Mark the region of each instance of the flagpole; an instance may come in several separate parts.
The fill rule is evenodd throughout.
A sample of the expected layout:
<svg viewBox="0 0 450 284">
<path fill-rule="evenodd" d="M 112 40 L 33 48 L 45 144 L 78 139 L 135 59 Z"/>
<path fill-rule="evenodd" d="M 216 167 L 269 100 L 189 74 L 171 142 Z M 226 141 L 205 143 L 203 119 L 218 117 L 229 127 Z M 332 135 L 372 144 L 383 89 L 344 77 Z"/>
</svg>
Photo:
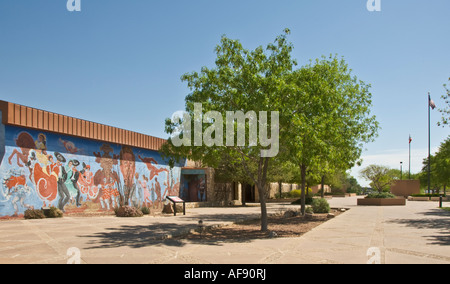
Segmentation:
<svg viewBox="0 0 450 284">
<path fill-rule="evenodd" d="M 411 135 L 409 135 L 409 180 L 411 180 Z"/>
<path fill-rule="evenodd" d="M 430 132 L 430 117 L 431 99 L 430 92 L 428 92 L 428 193 L 430 193 L 431 183 L 431 168 L 430 151 Z"/>
</svg>

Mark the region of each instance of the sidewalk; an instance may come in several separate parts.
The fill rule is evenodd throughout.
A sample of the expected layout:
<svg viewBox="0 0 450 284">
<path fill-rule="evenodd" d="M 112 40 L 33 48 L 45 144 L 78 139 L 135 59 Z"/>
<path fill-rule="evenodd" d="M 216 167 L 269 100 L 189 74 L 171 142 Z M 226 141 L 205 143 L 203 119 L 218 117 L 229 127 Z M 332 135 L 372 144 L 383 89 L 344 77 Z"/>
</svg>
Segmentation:
<svg viewBox="0 0 450 284">
<path fill-rule="evenodd" d="M 332 206 L 352 208 L 350 210 L 316 228 L 299 238 L 282 238 L 246 241 L 220 242 L 212 244 L 193 243 L 168 239 L 161 240 L 171 234 L 177 234 L 196 228 L 200 218 L 207 225 L 221 225 L 259 215 L 259 207 L 213 208 L 199 208 L 187 210 L 187 216 L 129 218 L 103 217 L 65 217 L 60 219 L 0 221 L 0 263 L 66 263 L 75 259 L 79 254 L 81 263 L 141 263 L 220 264 L 321 263 L 366 263 L 370 260 L 382 263 L 450 263 L 450 212 L 437 209 L 437 202 L 408 202 L 406 207 L 368 207 L 356 206 L 356 198 L 351 198 L 334 198 L 329 201 Z M 291 205 L 269 204 L 269 212 L 278 212 Z M 444 206 L 450 207 L 448 201 Z"/>
</svg>

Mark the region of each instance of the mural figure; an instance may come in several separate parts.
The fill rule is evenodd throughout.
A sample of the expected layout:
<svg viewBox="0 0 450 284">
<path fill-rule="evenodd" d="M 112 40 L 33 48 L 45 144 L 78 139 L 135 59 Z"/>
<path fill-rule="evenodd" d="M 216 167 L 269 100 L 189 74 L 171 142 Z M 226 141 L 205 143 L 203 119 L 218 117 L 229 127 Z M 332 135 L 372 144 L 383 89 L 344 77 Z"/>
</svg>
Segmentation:
<svg viewBox="0 0 450 284">
<path fill-rule="evenodd" d="M 24 167 L 28 162 L 29 155 L 31 150 L 35 149 L 36 144 L 34 140 L 30 134 L 26 132 L 20 132 L 16 139 L 15 138 L 15 143 L 20 149 L 20 151 L 16 149 L 13 149 L 13 153 L 9 156 L 8 161 L 11 166 L 12 164 L 12 160 L 15 156 L 16 158 L 16 164 L 20 167 Z M 30 181 L 31 179 L 31 170 L 30 172 Z"/>
<path fill-rule="evenodd" d="M 81 192 L 85 197 L 86 195 L 86 201 L 92 200 L 96 199 L 99 191 L 97 186 L 95 186 L 94 181 L 94 176 L 90 169 L 91 169 L 90 165 L 87 165 L 83 162 L 82 164 L 83 168 L 80 172 L 80 174 L 78 180 L 78 186 Z"/>
<path fill-rule="evenodd" d="M 156 166 L 152 165 L 152 163 L 156 165 L 159 164 L 152 158 L 143 158 L 139 155 L 138 154 L 139 159 L 143 162 L 144 162 L 150 172 L 150 175 L 149 180 L 151 181 L 154 177 L 159 175 L 160 173 L 165 172 L 169 174 L 169 170 L 165 168 L 160 168 L 159 170 Z"/>
<path fill-rule="evenodd" d="M 167 165 L 158 163 L 161 157 L 156 151 L 141 149 L 135 149 L 129 146 L 104 143 L 87 139 L 72 137 L 15 126 L 5 125 L 5 150 L 0 165 L 0 218 L 15 216 L 19 217 L 28 209 L 54 206 L 67 213 L 89 210 L 105 211 L 121 205 L 142 206 L 161 208 L 165 195 L 179 195 L 181 165 L 172 169 Z"/>
<path fill-rule="evenodd" d="M 38 140 L 35 141 L 36 150 L 41 151 L 42 154 L 47 155 L 46 150 L 47 150 L 47 146 L 46 144 L 47 142 L 46 135 L 42 133 L 41 132 L 38 136 Z"/>
<path fill-rule="evenodd" d="M 150 191 L 148 187 L 148 178 L 144 175 L 142 175 L 142 181 L 139 181 L 141 187 L 143 192 L 143 198 L 142 200 L 144 205 L 148 207 L 150 207 L 154 204 L 153 203 L 151 199 L 151 195 Z"/>
<path fill-rule="evenodd" d="M 100 202 L 103 210 L 109 210 L 111 209 L 119 206 L 118 201 L 119 194 L 116 186 L 114 185 L 116 184 L 113 178 L 111 176 L 110 179 L 104 178 L 104 180 L 101 186 L 102 192 L 100 199 Z"/>
<path fill-rule="evenodd" d="M 67 152 L 73 154 L 80 152 L 80 149 L 77 148 L 73 142 L 59 138 L 59 142 L 63 145 Z"/>
<path fill-rule="evenodd" d="M 79 173 L 77 169 L 77 167 L 80 163 L 76 160 L 70 160 L 66 166 L 65 169 L 67 176 L 65 183 L 66 187 L 69 192 L 70 196 L 70 200 L 71 200 L 73 204 L 75 202 L 77 207 L 81 206 L 80 202 L 80 198 L 81 192 L 79 188 L 77 183 L 79 178 Z"/>
<path fill-rule="evenodd" d="M 167 175 L 167 181 L 163 183 L 166 187 L 166 189 L 163 195 L 164 196 L 178 196 L 178 195 L 180 191 L 180 182 L 178 177 L 175 183 L 175 179 L 173 177 L 173 170 L 170 171 L 170 175 L 171 176 Z"/>
<path fill-rule="evenodd" d="M 120 170 L 122 174 L 124 183 L 123 185 L 124 203 L 126 205 L 138 205 L 132 203 L 131 197 L 133 197 L 136 189 L 135 178 L 135 169 L 136 171 L 135 162 L 135 156 L 131 147 L 127 146 L 123 146 L 120 152 Z"/>
<path fill-rule="evenodd" d="M 205 177 L 200 177 L 198 185 L 198 200 L 201 201 L 206 201 L 206 190 Z"/>
<path fill-rule="evenodd" d="M 155 204 L 156 202 L 156 208 L 160 208 L 160 206 L 162 206 L 161 186 L 156 177 L 155 176 L 155 181 L 154 190 L 156 194 L 156 199 Z"/>
<path fill-rule="evenodd" d="M 206 178 L 205 174 L 187 174 L 182 176 L 182 186 L 179 193 L 181 198 L 187 201 L 192 202 L 203 202 L 207 200 L 206 183 Z"/>
<path fill-rule="evenodd" d="M 29 205 L 24 202 L 25 198 L 30 194 L 31 188 L 27 186 L 26 181 L 26 177 L 19 172 L 10 171 L 4 178 L 2 184 L 3 186 L 2 195 L 5 199 L 5 201 L 10 201 L 12 204 L 15 211 L 12 216 L 18 216 L 19 210 L 18 201 L 22 207 L 26 209 L 33 209 L 33 206 Z"/>
<path fill-rule="evenodd" d="M 119 156 L 115 155 L 110 156 L 113 151 L 112 147 L 108 144 L 103 144 L 100 148 L 101 151 L 103 151 L 103 154 L 94 152 L 93 155 L 96 157 L 95 162 L 99 164 L 101 169 L 96 172 L 94 176 L 94 185 L 98 188 L 93 188 L 93 195 L 97 196 L 92 199 L 99 197 L 98 196 L 102 196 L 103 185 L 106 178 L 107 181 L 112 178 L 115 182 L 119 184 L 120 188 L 120 179 L 117 172 L 112 169 L 118 165 L 118 160 Z M 123 198 L 121 198 L 120 204 L 123 204 L 122 201 Z M 98 191 L 95 195 L 94 192 L 98 189 Z"/>
<path fill-rule="evenodd" d="M 60 172 L 60 163 L 54 163 L 51 155 L 47 156 L 47 167 L 42 167 L 37 158 L 36 150 L 30 150 L 27 165 L 29 167 L 31 174 L 30 180 L 34 183 L 36 191 L 39 197 L 43 202 L 43 207 L 49 206 L 56 198 L 58 194 L 58 180 Z"/>
<path fill-rule="evenodd" d="M 67 162 L 64 156 L 57 152 L 55 152 L 55 156 L 59 162 L 60 164 L 60 173 L 58 177 L 57 188 L 57 190 L 59 198 L 58 206 L 57 206 L 61 211 L 65 212 L 65 205 L 69 202 L 70 198 L 70 193 L 66 185 L 66 182 L 68 178 L 68 175 L 66 171 L 66 167 L 62 166 L 62 162 L 63 163 Z"/>
</svg>

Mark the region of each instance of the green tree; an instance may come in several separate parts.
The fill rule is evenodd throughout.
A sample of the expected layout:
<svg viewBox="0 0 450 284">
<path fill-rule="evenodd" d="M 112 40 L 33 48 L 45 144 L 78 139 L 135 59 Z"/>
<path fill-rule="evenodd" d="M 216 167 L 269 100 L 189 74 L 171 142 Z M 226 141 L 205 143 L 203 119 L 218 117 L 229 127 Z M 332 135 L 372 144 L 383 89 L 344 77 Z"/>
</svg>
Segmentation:
<svg viewBox="0 0 450 284">
<path fill-rule="evenodd" d="M 370 186 L 375 189 L 380 193 L 387 191 L 389 191 L 390 188 L 395 179 L 395 175 L 393 171 L 389 168 L 384 166 L 376 165 L 370 165 L 361 171 L 361 177 L 367 179 L 365 180 L 371 181 Z"/>
<path fill-rule="evenodd" d="M 282 183 L 296 183 L 297 179 L 295 175 L 296 175 L 295 166 L 289 162 L 282 161 L 281 159 L 273 159 L 269 166 L 268 175 L 267 181 L 274 182 L 278 183 L 278 191 L 279 189 L 278 195 L 282 198 Z"/>
<path fill-rule="evenodd" d="M 446 189 L 449 184 L 450 186 L 450 135 L 440 146 L 438 151 L 435 156 L 436 160 L 436 170 L 438 178 L 439 183 L 443 186 L 444 194 L 446 194 Z"/>
<path fill-rule="evenodd" d="M 301 213 L 305 213 L 305 187 L 307 172 L 317 166 L 329 162 L 332 168 L 349 169 L 359 160 L 364 143 L 371 142 L 377 136 L 378 124 L 375 117 L 370 114 L 371 102 L 370 86 L 353 76 L 345 60 L 330 56 L 329 58 L 323 57 L 293 72 L 290 77 L 291 82 L 289 95 L 284 99 L 284 114 L 289 117 L 289 127 L 285 128 L 286 132 L 280 135 L 288 151 L 284 152 L 288 154 L 285 158 L 297 166 L 300 174 L 302 192 Z"/>
<path fill-rule="evenodd" d="M 436 191 L 441 188 L 446 192 L 447 185 L 450 185 L 450 136 L 443 142 L 442 142 L 438 150 L 438 152 L 430 156 L 431 161 L 430 182 L 431 188 Z M 423 159 L 423 167 L 420 176 L 421 185 L 424 187 L 428 187 L 428 158 Z"/>
<path fill-rule="evenodd" d="M 172 135 L 176 134 L 183 138 L 192 136 L 188 129 L 196 129 L 199 120 L 204 123 L 200 125 L 204 137 L 209 135 L 216 142 L 212 144 L 194 142 L 190 145 L 175 146 L 171 137 L 168 142 L 163 148 L 164 153 L 175 158 L 185 157 L 197 161 L 201 161 L 203 165 L 217 167 L 225 156 L 232 162 L 238 160 L 242 170 L 246 173 L 249 179 L 257 186 L 261 205 L 261 231 L 268 231 L 266 200 L 266 188 L 269 166 L 269 162 L 273 157 L 262 155 L 262 151 L 267 151 L 269 147 L 261 139 L 261 131 L 266 125 L 261 124 L 261 112 L 270 112 L 280 110 L 280 100 L 288 95 L 286 87 L 286 78 L 292 71 L 296 63 L 291 57 L 292 45 L 287 42 L 288 28 L 284 34 L 277 37 L 274 43 L 270 43 L 264 48 L 260 46 L 253 50 L 246 50 L 238 40 L 233 40 L 223 36 L 221 40 L 221 44 L 216 47 L 216 55 L 215 68 L 203 67 L 200 73 L 196 72 L 188 73 L 182 76 L 182 81 L 186 82 L 191 92 L 186 98 L 186 112 L 195 120 L 189 122 L 187 118 L 175 122 L 166 119 L 166 132 Z M 245 133 L 249 133 L 245 139 L 245 143 L 239 143 L 237 137 L 239 133 L 237 121 L 232 120 L 233 130 L 225 125 L 217 125 L 218 121 L 227 122 L 227 115 L 228 111 L 247 113 L 251 112 L 258 116 L 260 134 L 257 143 L 250 142 L 250 131 L 253 121 L 251 117 L 245 120 Z M 220 129 L 226 129 L 234 134 L 234 144 L 219 136 Z M 195 103 L 202 103 L 202 114 L 200 118 L 195 118 Z M 205 117 L 206 112 L 215 112 L 216 117 Z M 272 115 L 267 120 L 267 125 L 273 126 Z M 271 138 L 274 138 L 275 130 L 280 130 L 271 128 Z M 285 121 L 279 121 L 280 129 L 285 125 Z M 191 127 L 181 127 L 184 123 Z M 280 120 L 287 119 L 281 116 Z M 235 162 L 233 166 L 239 165 Z"/>
<path fill-rule="evenodd" d="M 347 193 L 354 193 L 361 194 L 362 190 L 362 188 L 359 184 L 356 178 L 352 177 L 354 176 L 347 175 L 346 182 L 347 180 Z"/>
<path fill-rule="evenodd" d="M 439 178 L 437 175 L 436 166 L 437 166 L 435 157 L 434 155 L 430 155 L 430 163 L 428 161 L 428 157 L 424 159 L 423 160 L 423 165 L 422 170 L 419 177 L 421 188 L 426 188 L 424 189 L 428 190 L 428 181 L 430 178 L 430 190 L 434 192 L 439 190 L 440 186 L 440 183 Z M 428 169 L 430 164 L 431 166 L 430 171 L 430 176 Z"/>
<path fill-rule="evenodd" d="M 450 125 L 450 89 L 446 86 L 448 85 L 444 84 L 444 87 L 446 91 L 446 94 L 442 95 L 442 97 L 441 97 L 444 101 L 447 107 L 441 108 L 439 110 L 442 114 L 442 118 L 441 122 L 438 122 L 439 127 L 440 126 L 442 125 L 444 127 Z M 450 83 L 450 79 L 449 77 L 449 81 Z"/>
</svg>

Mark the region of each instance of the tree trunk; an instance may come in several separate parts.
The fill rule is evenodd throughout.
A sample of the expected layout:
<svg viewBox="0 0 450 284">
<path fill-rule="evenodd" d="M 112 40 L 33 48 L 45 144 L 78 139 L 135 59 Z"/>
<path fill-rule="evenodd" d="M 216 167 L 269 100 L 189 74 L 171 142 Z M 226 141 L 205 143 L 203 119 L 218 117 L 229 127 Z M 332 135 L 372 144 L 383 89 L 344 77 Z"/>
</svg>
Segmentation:
<svg viewBox="0 0 450 284">
<path fill-rule="evenodd" d="M 282 182 L 280 181 L 278 182 L 279 186 L 279 188 L 280 200 L 282 197 Z"/>
<path fill-rule="evenodd" d="M 258 168 L 257 177 L 253 176 L 246 163 L 243 155 L 242 161 L 244 166 L 245 171 L 246 171 L 250 178 L 254 181 L 256 186 L 257 186 L 260 199 L 261 215 L 261 231 L 265 233 L 268 229 L 267 207 L 266 206 L 265 186 L 266 184 L 268 167 L 269 159 L 268 157 L 260 157 L 259 162 Z M 245 203 L 245 197 L 244 200 Z"/>
<path fill-rule="evenodd" d="M 267 214 L 266 197 L 265 190 L 267 173 L 268 165 L 269 158 L 265 157 L 267 158 L 260 158 L 260 160 L 258 172 L 258 184 L 257 184 L 260 201 L 261 213 L 261 231 L 264 232 L 268 231 L 268 218 Z"/>
<path fill-rule="evenodd" d="M 245 206 L 246 206 L 246 185 L 248 184 L 242 184 L 241 196 L 242 198 L 242 205 Z"/>
<path fill-rule="evenodd" d="M 268 231 L 268 221 L 267 210 L 265 192 L 265 185 L 261 184 L 259 184 L 258 187 L 258 191 L 260 200 L 261 214 L 261 231 L 264 232 Z"/>
<path fill-rule="evenodd" d="M 321 181 L 321 188 L 322 192 L 321 197 L 324 198 L 324 193 L 325 195 L 324 189 L 324 185 L 325 175 L 323 175 Z"/>
<path fill-rule="evenodd" d="M 306 174 L 306 166 L 302 164 L 301 166 L 300 164 L 301 174 L 301 214 L 304 215 L 305 215 L 306 204 L 305 200 L 306 196 L 305 192 Z"/>
</svg>

